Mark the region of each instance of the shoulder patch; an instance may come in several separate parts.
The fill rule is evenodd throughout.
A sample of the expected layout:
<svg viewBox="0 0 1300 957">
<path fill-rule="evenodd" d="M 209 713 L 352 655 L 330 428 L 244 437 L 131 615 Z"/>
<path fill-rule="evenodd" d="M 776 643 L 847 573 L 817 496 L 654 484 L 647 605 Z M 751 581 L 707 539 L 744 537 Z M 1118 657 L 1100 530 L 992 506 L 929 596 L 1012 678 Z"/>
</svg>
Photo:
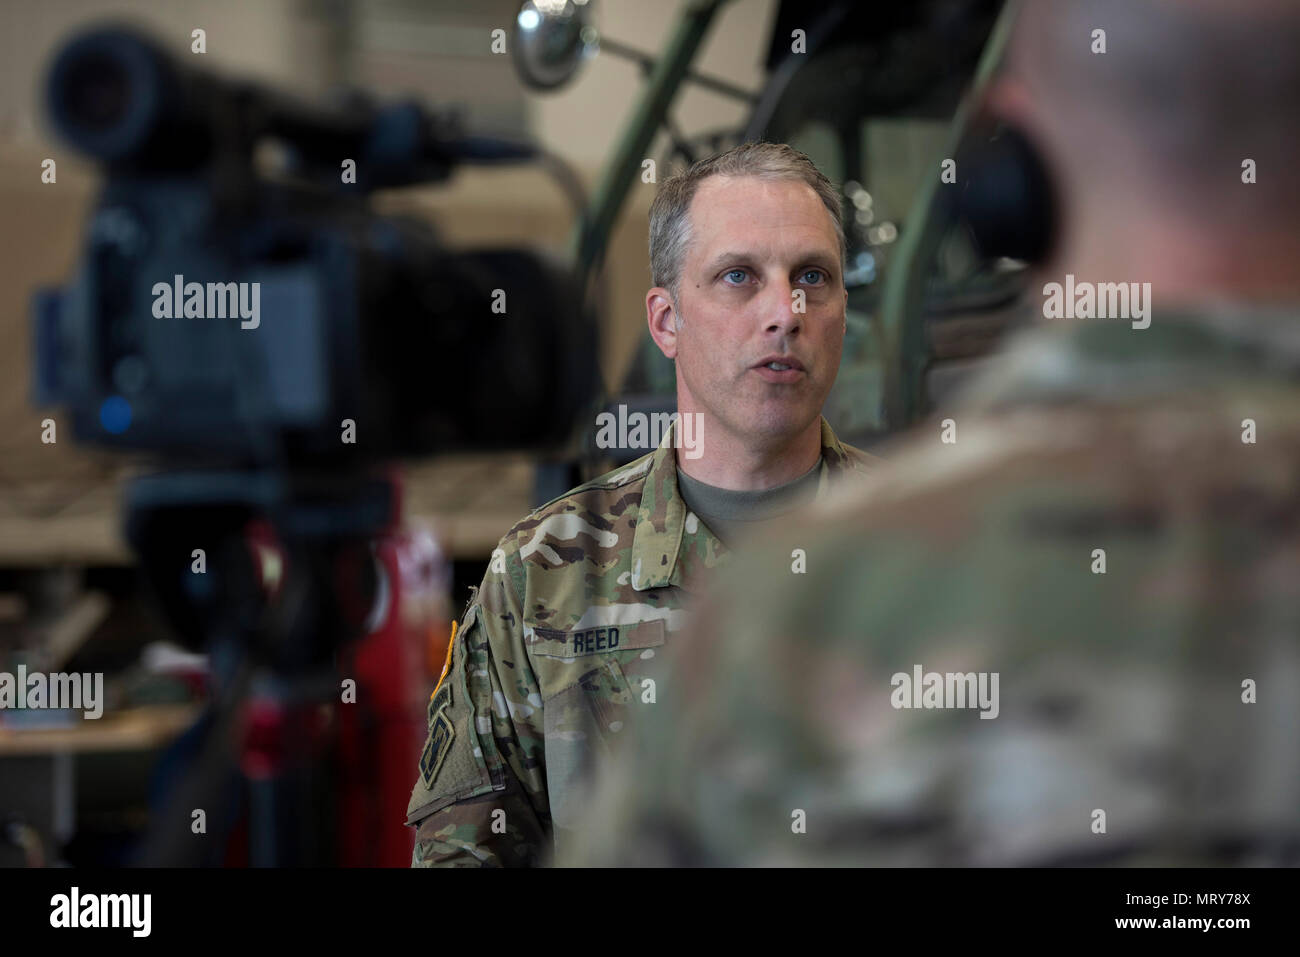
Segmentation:
<svg viewBox="0 0 1300 957">
<path fill-rule="evenodd" d="M 452 704 L 452 685 L 444 679 L 431 697 L 428 708 L 427 717 L 430 726 L 436 716 Z"/>
<path fill-rule="evenodd" d="M 476 727 L 479 717 L 487 718 L 489 701 L 472 693 L 467 683 L 467 660 L 476 642 L 478 603 L 474 601 L 462 619 L 449 652 L 449 665 L 428 703 L 428 734 L 418 760 L 418 770 L 407 811 L 407 824 L 413 824 L 451 803 L 496 789 L 496 785 L 485 764 Z"/>
<path fill-rule="evenodd" d="M 430 725 L 429 734 L 420 761 L 421 774 L 426 787 L 431 788 L 443 763 L 454 735 L 454 728 L 447 716 L 444 710 L 438 711 Z"/>
</svg>

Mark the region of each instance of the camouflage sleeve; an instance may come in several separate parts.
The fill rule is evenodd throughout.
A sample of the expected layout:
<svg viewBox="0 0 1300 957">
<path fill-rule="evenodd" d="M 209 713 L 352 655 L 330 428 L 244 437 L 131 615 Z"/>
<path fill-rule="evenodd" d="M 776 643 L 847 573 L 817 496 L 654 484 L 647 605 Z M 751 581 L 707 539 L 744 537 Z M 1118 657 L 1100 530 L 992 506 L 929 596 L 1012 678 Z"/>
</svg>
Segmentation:
<svg viewBox="0 0 1300 957">
<path fill-rule="evenodd" d="M 520 593 L 523 573 L 515 550 L 503 540 L 454 637 L 448 668 L 429 703 L 429 734 L 419 762 L 418 775 L 408 810 L 407 823 L 418 827 L 412 866 L 529 866 L 547 863 L 550 852 L 550 823 L 540 751 L 541 736 L 532 729 L 530 700 L 538 701 L 535 679 L 524 650 Z"/>
</svg>

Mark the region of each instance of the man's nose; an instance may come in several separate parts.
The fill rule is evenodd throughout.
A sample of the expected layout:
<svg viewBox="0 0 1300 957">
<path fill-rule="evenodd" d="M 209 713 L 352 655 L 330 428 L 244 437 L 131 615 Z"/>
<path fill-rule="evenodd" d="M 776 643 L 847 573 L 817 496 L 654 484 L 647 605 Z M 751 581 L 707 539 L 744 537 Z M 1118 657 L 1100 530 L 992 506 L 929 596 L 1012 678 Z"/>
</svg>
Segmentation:
<svg viewBox="0 0 1300 957">
<path fill-rule="evenodd" d="M 786 335 L 796 335 L 802 327 L 805 313 L 796 310 L 797 302 L 794 290 L 787 279 L 769 283 L 763 294 L 762 311 L 765 332 Z"/>
</svg>

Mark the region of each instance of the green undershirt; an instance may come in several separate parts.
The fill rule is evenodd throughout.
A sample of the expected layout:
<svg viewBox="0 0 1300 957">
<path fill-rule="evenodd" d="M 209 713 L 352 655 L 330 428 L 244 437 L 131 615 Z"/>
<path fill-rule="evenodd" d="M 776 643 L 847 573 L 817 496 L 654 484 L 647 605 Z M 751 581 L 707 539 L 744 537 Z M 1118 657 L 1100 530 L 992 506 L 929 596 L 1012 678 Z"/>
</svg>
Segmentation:
<svg viewBox="0 0 1300 957">
<path fill-rule="evenodd" d="M 813 467 L 803 475 L 787 483 L 765 490 L 734 490 L 721 488 L 698 481 L 677 468 L 678 489 L 685 503 L 723 543 L 729 545 L 736 538 L 752 532 L 760 523 L 774 519 L 812 501 L 816 495 L 822 460 L 820 456 Z"/>
</svg>

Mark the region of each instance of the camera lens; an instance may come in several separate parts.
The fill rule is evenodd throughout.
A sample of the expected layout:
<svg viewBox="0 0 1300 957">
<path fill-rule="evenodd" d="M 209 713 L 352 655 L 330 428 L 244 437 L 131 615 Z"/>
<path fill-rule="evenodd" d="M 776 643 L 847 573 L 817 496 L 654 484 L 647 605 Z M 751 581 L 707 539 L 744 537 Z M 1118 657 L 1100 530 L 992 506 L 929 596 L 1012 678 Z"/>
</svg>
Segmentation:
<svg viewBox="0 0 1300 957">
<path fill-rule="evenodd" d="M 105 132 L 120 124 L 126 115 L 131 95 L 131 82 L 127 71 L 116 58 L 102 54 L 88 54 L 72 66 L 64 80 L 63 102 L 69 122 L 92 132 Z"/>
</svg>

